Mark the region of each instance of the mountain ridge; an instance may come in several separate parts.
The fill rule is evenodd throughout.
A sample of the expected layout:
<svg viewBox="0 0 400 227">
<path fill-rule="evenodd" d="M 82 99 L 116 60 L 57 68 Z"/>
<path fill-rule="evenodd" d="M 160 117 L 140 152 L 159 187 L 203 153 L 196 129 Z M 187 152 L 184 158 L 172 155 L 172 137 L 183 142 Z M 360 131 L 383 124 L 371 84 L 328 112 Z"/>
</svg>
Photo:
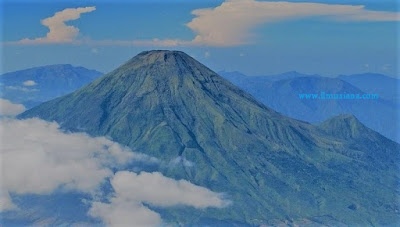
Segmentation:
<svg viewBox="0 0 400 227">
<path fill-rule="evenodd" d="M 264 104 L 285 115 L 297 119 L 317 124 L 331 117 L 341 114 L 353 114 L 364 124 L 385 136 L 399 143 L 400 139 L 398 132 L 399 125 L 394 124 L 392 121 L 398 118 L 399 106 L 395 99 L 395 95 L 388 95 L 397 93 L 396 83 L 388 82 L 381 83 L 375 80 L 366 83 L 358 81 L 363 75 L 349 76 L 349 80 L 343 80 L 339 78 L 332 78 L 312 76 L 306 76 L 299 74 L 292 78 L 283 78 L 272 81 L 268 80 L 268 75 L 260 79 L 242 75 L 239 79 L 230 75 L 223 75 L 233 83 L 251 94 Z M 363 100 L 336 100 L 300 99 L 298 94 L 319 94 L 323 91 L 327 94 L 379 94 L 379 99 Z M 353 84 L 362 84 L 362 89 Z M 389 96 L 393 99 L 385 99 Z M 385 93 L 380 92 L 386 89 Z M 391 87 L 386 85 L 391 83 Z M 391 82 L 396 79 L 390 79 Z"/>
<path fill-rule="evenodd" d="M 43 102 L 66 94 L 72 92 L 81 87 L 88 84 L 98 77 L 102 75 L 102 73 L 94 70 L 90 70 L 80 66 L 73 66 L 69 64 L 59 64 L 53 65 L 42 66 L 10 72 L 0 75 L 0 93 L 1 97 L 9 100 L 15 103 L 19 103 L 23 104 L 27 107 L 30 108 Z"/>
</svg>

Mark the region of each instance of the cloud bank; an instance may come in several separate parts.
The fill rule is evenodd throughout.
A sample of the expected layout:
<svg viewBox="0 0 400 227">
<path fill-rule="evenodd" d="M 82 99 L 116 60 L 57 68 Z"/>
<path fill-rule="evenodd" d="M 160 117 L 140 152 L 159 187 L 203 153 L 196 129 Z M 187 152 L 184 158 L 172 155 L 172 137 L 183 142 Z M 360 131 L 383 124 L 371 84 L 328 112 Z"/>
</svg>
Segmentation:
<svg viewBox="0 0 400 227">
<path fill-rule="evenodd" d="M 52 17 L 46 18 L 41 21 L 42 25 L 46 26 L 50 30 L 45 37 L 41 37 L 33 39 L 26 38 L 19 41 L 17 41 L 21 44 L 37 44 L 60 43 L 73 43 L 78 41 L 76 39 L 79 33 L 79 29 L 73 26 L 66 25 L 65 22 L 76 20 L 80 18 L 81 14 L 91 12 L 97 9 L 94 7 L 80 7 L 78 8 L 68 8 L 61 11 L 55 13 Z"/>
<path fill-rule="evenodd" d="M 91 216 L 100 218 L 109 226 L 145 226 L 157 226 L 162 223 L 160 215 L 142 204 L 145 203 L 160 207 L 165 207 L 179 205 L 191 206 L 199 209 L 210 207 L 223 208 L 231 203 L 223 198 L 223 194 L 213 192 L 205 188 L 194 185 L 187 181 L 183 180 L 178 181 L 168 178 L 157 172 L 152 173 L 142 172 L 138 174 L 126 171 L 119 171 L 110 182 L 116 194 L 110 198 L 110 203 L 94 202 L 89 212 Z"/>
<path fill-rule="evenodd" d="M 224 198 L 224 194 L 213 192 L 206 188 L 198 186 L 184 180 L 176 180 L 164 176 L 158 172 L 149 173 L 145 172 L 138 173 L 122 170 L 135 168 L 136 162 L 158 164 L 163 163 L 156 158 L 135 152 L 104 137 L 91 137 L 84 133 L 70 133 L 62 131 L 57 123 L 49 122 L 35 118 L 23 120 L 6 118 L 0 120 L 0 212 L 22 210 L 12 200 L 14 196 L 29 194 L 36 194 L 50 196 L 56 193 L 67 193 L 72 191 L 92 195 L 92 201 L 86 201 L 91 205 L 87 215 L 98 218 L 108 226 L 156 226 L 162 223 L 161 215 L 149 208 L 144 204 L 150 204 L 161 208 L 179 205 L 191 206 L 200 209 L 209 207 L 222 208 L 231 203 Z M 107 196 L 101 188 L 110 180 L 113 192 Z M 179 163 L 185 160 L 179 156 Z"/>
<path fill-rule="evenodd" d="M 11 102 L 8 100 L 0 98 L 0 117 L 3 116 L 12 117 L 10 116 L 15 116 L 25 111 L 25 109 L 24 105 L 20 104 L 15 104 Z"/>
<path fill-rule="evenodd" d="M 24 194 L 28 193 L 39 194 L 48 194 L 59 188 L 63 188 L 69 190 L 76 190 L 89 193 L 94 191 L 107 177 L 111 177 L 113 173 L 110 168 L 123 165 L 136 158 L 142 158 L 143 155 L 137 154 L 122 146 L 103 137 L 94 138 L 82 133 L 65 133 L 60 130 L 58 123 L 52 123 L 37 119 L 18 120 L 14 119 L 0 119 L 1 169 L 1 173 L 2 197 L 7 198 L 8 193 Z M 5 204 L 10 203 L 6 200 Z"/>
</svg>

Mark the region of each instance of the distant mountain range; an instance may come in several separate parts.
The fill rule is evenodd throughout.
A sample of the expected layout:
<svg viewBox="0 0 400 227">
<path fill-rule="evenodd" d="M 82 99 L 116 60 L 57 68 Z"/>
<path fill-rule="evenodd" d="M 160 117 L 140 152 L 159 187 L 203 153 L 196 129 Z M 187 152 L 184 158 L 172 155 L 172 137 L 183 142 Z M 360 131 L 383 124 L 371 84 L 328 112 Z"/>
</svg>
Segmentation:
<svg viewBox="0 0 400 227">
<path fill-rule="evenodd" d="M 83 67 L 77 67 L 67 64 L 62 64 L 58 65 L 52 65 L 32 68 L 8 73 L 0 75 L 0 97 L 7 99 L 15 103 L 23 104 L 28 108 L 35 106 L 43 102 L 66 94 L 76 90 L 81 87 L 91 82 L 103 74 L 97 71 L 87 69 Z"/>
<path fill-rule="evenodd" d="M 364 124 L 391 139 L 400 142 L 399 123 L 395 120 L 400 118 L 400 80 L 379 74 L 370 73 L 349 75 L 341 75 L 335 78 L 322 77 L 316 74 L 312 75 L 303 74 L 295 71 L 275 75 L 263 76 L 247 76 L 239 72 L 222 72 L 218 73 L 237 86 L 248 92 L 264 104 L 285 115 L 312 123 L 319 123 L 338 114 L 353 114 Z M 62 64 L 38 67 L 7 73 L 0 76 L 0 97 L 16 103 L 24 104 L 28 109 L 41 103 L 72 92 L 88 84 L 103 74 L 100 72 L 82 67 L 75 67 L 68 64 Z M 318 93 L 322 91 L 329 93 L 376 93 L 381 97 L 377 100 L 302 100 L 298 98 L 298 93 Z"/>
<path fill-rule="evenodd" d="M 396 79 L 377 74 L 362 74 L 346 76 L 340 76 L 336 78 L 329 78 L 316 75 L 309 75 L 293 72 L 272 76 L 259 76 L 255 77 L 247 76 L 237 72 L 220 72 L 221 75 L 239 87 L 248 92 L 264 104 L 281 113 L 287 116 L 313 123 L 319 123 L 331 117 L 341 114 L 353 114 L 364 124 L 391 139 L 400 142 L 400 137 L 398 119 L 400 115 L 399 93 L 400 81 Z M 298 94 L 320 94 L 322 91 L 329 94 L 360 94 L 371 93 L 380 95 L 378 100 L 326 100 L 300 99 Z"/>
<path fill-rule="evenodd" d="M 336 226 L 397 225 L 399 218 L 399 186 L 400 145 L 366 127 L 351 115 L 342 115 L 331 118 L 318 125 L 314 125 L 287 117 L 271 109 L 183 52 L 175 51 L 150 51 L 143 52 L 116 69 L 77 91 L 41 104 L 21 114 L 19 118 L 39 117 L 46 120 L 59 122 L 64 129 L 73 132 L 85 132 L 93 136 L 106 136 L 137 151 L 165 160 L 181 157 L 191 162 L 192 166 L 180 165 L 159 170 L 169 177 L 184 179 L 217 192 L 224 192 L 232 203 L 229 207 L 218 209 L 205 209 L 200 211 L 180 206 L 162 210 L 163 219 L 174 225 L 204 226 L 291 225 L 300 224 Z M 322 89 L 361 91 L 343 80 L 293 77 L 262 85 L 257 92 L 282 88 L 281 94 Z M 298 108 L 295 98 L 280 100 Z M 303 104 L 305 111 L 319 106 L 315 104 Z M 332 102 L 333 107 L 342 106 Z"/>
<path fill-rule="evenodd" d="M 367 93 L 376 93 L 380 95 L 384 99 L 399 103 L 400 101 L 400 80 L 380 74 L 368 73 L 363 74 L 345 75 L 338 76 L 338 78 L 351 84 L 359 88 L 363 91 Z"/>
</svg>

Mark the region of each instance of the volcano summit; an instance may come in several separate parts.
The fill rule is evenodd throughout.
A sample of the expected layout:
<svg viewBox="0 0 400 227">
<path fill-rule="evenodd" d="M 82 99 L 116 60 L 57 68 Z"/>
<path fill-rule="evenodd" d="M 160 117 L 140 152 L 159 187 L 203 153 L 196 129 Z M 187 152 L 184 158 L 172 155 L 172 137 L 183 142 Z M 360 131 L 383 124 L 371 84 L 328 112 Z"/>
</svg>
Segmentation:
<svg viewBox="0 0 400 227">
<path fill-rule="evenodd" d="M 200 212 L 182 207 L 166 209 L 162 217 L 172 223 L 195 224 L 212 224 L 230 225 L 234 223 L 248 225 L 289 223 L 336 225 L 394 225 L 399 219 L 399 180 L 400 146 L 394 142 L 367 128 L 351 115 L 344 115 L 332 118 L 318 126 L 286 117 L 262 104 L 185 53 L 177 51 L 147 51 L 139 54 L 118 68 L 77 91 L 45 103 L 23 113 L 20 118 L 38 117 L 50 121 L 58 121 L 65 130 L 86 132 L 93 136 L 106 136 L 137 151 L 168 161 L 178 157 L 190 161 L 194 165 L 177 165 L 159 170 L 169 177 L 188 180 L 195 184 L 207 187 L 214 191 L 225 192 L 233 204 L 223 209 L 205 209 Z"/>
</svg>

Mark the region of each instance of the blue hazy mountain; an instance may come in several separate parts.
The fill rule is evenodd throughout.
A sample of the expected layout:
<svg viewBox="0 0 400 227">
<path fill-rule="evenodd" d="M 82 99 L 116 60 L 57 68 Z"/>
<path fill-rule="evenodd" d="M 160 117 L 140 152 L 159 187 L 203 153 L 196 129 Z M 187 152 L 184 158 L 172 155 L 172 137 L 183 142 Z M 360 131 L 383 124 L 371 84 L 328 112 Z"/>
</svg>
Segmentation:
<svg viewBox="0 0 400 227">
<path fill-rule="evenodd" d="M 381 74 L 367 73 L 362 74 L 346 75 L 337 76 L 338 78 L 347 82 L 359 88 L 367 93 L 374 93 L 379 94 L 382 98 L 393 101 L 398 103 L 400 100 L 400 80 L 395 78 L 386 76 Z"/>
<path fill-rule="evenodd" d="M 137 151 L 165 160 L 182 157 L 194 163 L 192 167 L 184 166 L 159 170 L 165 175 L 177 179 L 184 179 L 218 192 L 224 192 L 233 203 L 226 208 L 197 210 L 185 207 L 168 208 L 161 212 L 164 220 L 173 224 L 201 226 L 206 225 L 232 226 L 236 223 L 250 225 L 276 225 L 301 221 L 305 223 L 336 226 L 343 225 L 395 225 L 399 219 L 398 189 L 399 183 L 400 145 L 367 128 L 352 115 L 341 115 L 330 119 L 319 125 L 314 125 L 287 117 L 269 108 L 247 93 L 184 53 L 177 51 L 150 51 L 143 52 L 116 69 L 75 92 L 44 103 L 21 114 L 19 118 L 39 117 L 46 120 L 61 122 L 64 129 L 75 132 L 82 131 L 94 136 L 106 136 Z"/>
<path fill-rule="evenodd" d="M 267 78 L 271 81 L 276 81 L 286 79 L 293 79 L 301 77 L 322 77 L 316 74 L 305 74 L 295 71 L 289 71 L 291 72 L 287 72 L 279 74 L 266 76 L 258 76 L 256 77 L 263 78 Z"/>
<path fill-rule="evenodd" d="M 29 108 L 43 102 L 69 93 L 91 82 L 103 74 L 94 70 L 90 70 L 83 67 L 77 67 L 67 64 L 61 64 L 59 65 L 52 65 L 32 68 L 8 73 L 0 75 L 0 94 L 2 98 L 7 99 L 15 103 L 20 103 Z"/>
<path fill-rule="evenodd" d="M 257 90 L 260 84 L 270 83 L 271 82 L 284 79 L 292 79 L 302 77 L 321 77 L 317 75 L 312 75 L 302 74 L 295 71 L 288 72 L 280 74 L 268 76 L 252 76 L 250 77 L 243 74 L 237 71 L 232 72 L 220 71 L 219 74 L 237 86 L 238 86 L 243 89 L 248 90 Z"/>
<path fill-rule="evenodd" d="M 396 79 L 373 74 L 346 76 L 341 76 L 337 78 L 330 78 L 318 76 L 310 76 L 298 73 L 291 72 L 289 78 L 287 73 L 270 77 L 268 76 L 254 78 L 236 73 L 220 73 L 233 83 L 248 92 L 264 104 L 285 115 L 298 119 L 313 123 L 319 123 L 331 117 L 341 114 L 354 114 L 362 123 L 389 138 L 396 141 L 400 141 L 399 126 L 395 124 L 399 114 L 399 105 L 395 103 L 394 95 L 397 91 Z M 320 94 L 322 91 L 328 94 L 356 94 L 375 93 L 381 96 L 376 100 L 336 100 L 300 99 L 298 94 Z M 366 78 L 366 82 L 361 81 Z M 345 77 L 346 81 L 341 79 Z"/>
<path fill-rule="evenodd" d="M 230 72 L 226 71 L 220 71 L 219 74 L 220 75 L 227 79 L 235 84 L 240 83 L 246 84 L 251 83 L 258 82 L 256 83 L 274 81 L 286 79 L 292 79 L 302 77 L 322 77 L 316 74 L 310 75 L 312 74 L 303 74 L 296 71 L 285 72 L 285 73 L 273 75 L 263 76 L 251 76 L 249 81 L 249 76 L 237 71 Z"/>
</svg>

